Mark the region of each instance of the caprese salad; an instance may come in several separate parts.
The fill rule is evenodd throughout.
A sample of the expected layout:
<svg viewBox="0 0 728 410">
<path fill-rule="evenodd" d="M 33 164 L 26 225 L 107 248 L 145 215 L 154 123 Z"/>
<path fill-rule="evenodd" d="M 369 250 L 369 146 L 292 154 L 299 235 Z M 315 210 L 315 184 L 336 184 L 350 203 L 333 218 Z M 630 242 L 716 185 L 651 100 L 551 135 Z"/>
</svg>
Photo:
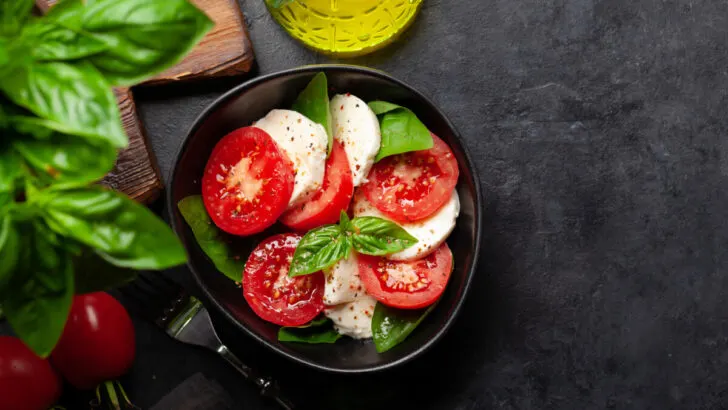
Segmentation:
<svg viewBox="0 0 728 410">
<path fill-rule="evenodd" d="M 332 343 L 344 336 L 360 339 L 373 338 L 379 353 L 396 346 L 420 323 L 444 291 L 453 268 L 453 256 L 446 242 L 455 225 L 461 208 L 456 188 L 459 165 L 448 145 L 429 131 L 410 109 L 383 101 L 366 102 L 351 94 L 336 94 L 330 100 L 326 74 L 318 73 L 299 96 L 291 109 L 274 109 L 253 124 L 231 132 L 218 142 L 209 158 L 201 180 L 201 195 L 185 198 L 177 205 L 203 250 L 221 272 L 242 285 L 243 297 L 261 319 L 281 326 L 278 340 L 311 343 Z M 232 246 L 236 236 L 265 235 L 249 255 L 235 254 Z M 264 235 L 277 221 L 286 233 Z"/>
</svg>

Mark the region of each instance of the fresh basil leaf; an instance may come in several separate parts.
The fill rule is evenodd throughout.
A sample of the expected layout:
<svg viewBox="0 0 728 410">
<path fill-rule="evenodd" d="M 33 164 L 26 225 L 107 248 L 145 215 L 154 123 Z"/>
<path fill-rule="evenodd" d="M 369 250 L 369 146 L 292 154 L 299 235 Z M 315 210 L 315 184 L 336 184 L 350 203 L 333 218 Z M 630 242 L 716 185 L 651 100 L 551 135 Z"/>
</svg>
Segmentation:
<svg viewBox="0 0 728 410">
<path fill-rule="evenodd" d="M 51 19 L 43 19 L 25 27 L 24 32 L 25 39 L 33 45 L 31 52 L 34 58 L 38 60 L 72 60 L 90 56 L 109 49 L 110 45 L 90 34 L 78 29 L 74 30 L 62 24 Z"/>
<path fill-rule="evenodd" d="M 425 150 L 433 147 L 433 142 L 432 137 L 428 129 L 417 117 L 411 110 L 397 105 L 381 101 L 369 102 L 369 106 L 379 117 L 381 133 L 381 144 L 379 152 L 375 158 L 375 163 L 384 158 L 390 156 L 413 151 Z"/>
<path fill-rule="evenodd" d="M 128 142 L 122 126 L 119 112 L 113 92 L 103 76 L 90 64 L 79 62 L 72 65 L 64 62 L 40 62 L 16 68 L 10 75 L 0 78 L 0 87 L 13 102 L 28 109 L 45 120 L 44 125 L 59 132 L 82 136 L 92 140 L 110 143 L 115 147 L 124 148 Z"/>
<path fill-rule="evenodd" d="M 18 153 L 7 144 L 0 141 L 0 194 L 4 193 L 11 197 L 14 195 L 16 184 L 16 180 L 22 176 L 22 159 Z"/>
<path fill-rule="evenodd" d="M 361 253 L 377 256 L 381 256 L 401 251 L 412 246 L 419 241 L 411 235 L 403 228 L 391 221 L 376 217 L 367 216 L 354 218 L 351 223 L 353 233 L 351 237 L 354 249 Z"/>
<path fill-rule="evenodd" d="M 200 247 L 210 259 L 218 270 L 237 283 L 242 282 L 242 276 L 245 266 L 245 261 L 238 256 L 233 254 L 223 237 L 224 235 L 220 229 L 213 223 L 206 210 L 201 196 L 195 195 L 182 199 L 177 205 L 181 214 L 192 230 L 195 237 Z"/>
<path fill-rule="evenodd" d="M 44 15 L 44 20 L 51 21 L 60 21 L 65 23 L 72 19 L 75 20 L 81 16 L 83 11 L 84 3 L 89 4 L 91 0 L 60 0 Z"/>
<path fill-rule="evenodd" d="M 375 307 L 372 320 L 372 326 L 373 340 L 378 353 L 386 352 L 400 343 L 415 329 L 434 308 L 434 304 L 425 309 L 415 310 L 404 310 L 392 308 L 378 302 Z"/>
<path fill-rule="evenodd" d="M 40 139 L 46 139 L 55 132 L 44 125 L 46 121 L 33 115 L 30 111 L 16 105 L 9 100 L 0 95 L 0 128 L 6 140 L 20 138 L 24 137 L 17 134 L 23 134 Z"/>
<path fill-rule="evenodd" d="M 24 251 L 18 266 L 19 270 L 13 277 L 8 288 L 13 290 L 2 294 L 2 304 L 6 317 L 15 332 L 31 350 L 41 357 L 47 357 L 60 338 L 71 307 L 74 289 L 73 276 L 73 266 L 67 254 L 59 251 L 45 240 L 44 236 L 31 228 L 24 231 L 22 248 Z"/>
<path fill-rule="evenodd" d="M 323 317 L 314 320 L 305 325 L 292 327 L 280 327 L 278 334 L 278 340 L 286 342 L 296 342 L 313 344 L 334 343 L 343 336 L 330 326 L 332 322 L 327 318 Z"/>
<path fill-rule="evenodd" d="M 112 265 L 108 263 L 91 249 L 86 248 L 82 250 L 81 254 L 73 258 L 73 262 L 75 273 L 75 294 L 83 294 L 101 291 L 106 291 L 121 286 L 134 280 L 138 274 L 136 270 L 124 268 Z"/>
<path fill-rule="evenodd" d="M 401 106 L 391 103 L 383 101 L 372 101 L 367 104 L 371 110 L 376 114 L 374 115 L 379 115 L 402 108 Z"/>
<path fill-rule="evenodd" d="M 301 240 L 294 253 L 289 272 L 289 276 L 292 277 L 314 273 L 330 267 L 346 255 L 347 251 L 351 246 L 349 239 L 341 230 L 338 225 L 326 225 L 309 231 Z"/>
<path fill-rule="evenodd" d="M 350 228 L 350 223 L 351 223 L 350 219 L 346 211 L 341 210 L 340 216 L 339 227 L 341 231 L 348 231 Z"/>
<path fill-rule="evenodd" d="M 16 35 L 24 25 L 26 20 L 30 17 L 32 8 L 34 4 L 34 0 L 2 0 L 0 3 L 0 35 L 8 37 Z"/>
<path fill-rule="evenodd" d="M 14 226 L 11 215 L 7 214 L 0 216 L 0 262 L 0 295 L 11 279 L 17 265 L 20 253 L 20 237 L 16 227 Z"/>
<path fill-rule="evenodd" d="M 327 317 L 322 316 L 317 318 L 316 318 L 306 324 L 299 326 L 286 326 L 289 328 L 302 329 L 322 326 L 327 324 L 331 322 Z"/>
<path fill-rule="evenodd" d="M 93 34 L 99 39 L 110 46 L 107 51 L 91 56 L 88 60 L 98 68 L 113 86 L 128 86 L 154 75 L 179 62 L 202 38 L 214 25 L 210 18 L 186 0 L 98 0 L 86 7 L 83 18 L 82 29 Z"/>
<path fill-rule="evenodd" d="M 137 269 L 164 269 L 184 263 L 186 259 L 185 250 L 171 229 L 148 209 L 119 193 L 98 187 L 91 187 L 68 190 L 52 190 L 40 199 L 48 225 L 59 234 L 72 238 L 95 249 L 102 258 L 116 266 Z"/>
<path fill-rule="evenodd" d="M 66 135 L 56 133 L 50 138 L 45 140 L 25 139 L 14 141 L 13 145 L 31 167 L 40 172 L 47 174 L 57 183 L 66 183 L 75 184 L 95 182 L 103 178 L 113 167 L 116 161 L 117 151 L 113 146 L 103 142 L 92 143 L 76 136 Z"/>
<path fill-rule="evenodd" d="M 329 103 L 327 78 L 324 72 L 319 72 L 313 78 L 302 92 L 298 96 L 296 100 L 293 104 L 292 109 L 300 113 L 311 120 L 323 126 L 327 132 L 328 140 L 328 154 L 330 154 L 333 147 L 332 121 Z"/>
</svg>

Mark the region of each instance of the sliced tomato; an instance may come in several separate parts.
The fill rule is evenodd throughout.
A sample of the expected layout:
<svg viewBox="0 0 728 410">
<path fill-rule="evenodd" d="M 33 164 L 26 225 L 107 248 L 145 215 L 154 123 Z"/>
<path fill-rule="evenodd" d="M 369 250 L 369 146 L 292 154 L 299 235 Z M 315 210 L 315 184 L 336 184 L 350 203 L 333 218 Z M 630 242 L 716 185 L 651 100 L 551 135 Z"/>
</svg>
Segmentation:
<svg viewBox="0 0 728 410">
<path fill-rule="evenodd" d="M 397 222 L 404 223 L 415 221 L 429 217 L 451 198 L 451 194 L 457 183 L 459 173 L 457 161 L 449 147 L 436 135 L 432 134 L 434 145 L 431 149 L 406 153 L 385 158 L 373 166 L 368 177 L 369 182 L 361 188 L 369 201 L 379 210 Z"/>
<path fill-rule="evenodd" d="M 353 195 L 353 180 L 347 157 L 342 144 L 335 140 L 331 154 L 327 160 L 324 181 L 321 189 L 307 202 L 284 213 L 280 219 L 282 223 L 293 229 L 300 231 L 306 231 L 322 225 L 334 223 L 338 221 L 342 210 L 346 211 Z"/>
<path fill-rule="evenodd" d="M 323 310 L 324 276 L 322 272 L 292 278 L 288 276 L 289 268 L 295 249 L 301 238 L 298 234 L 289 233 L 272 236 L 259 244 L 253 251 L 247 260 L 243 275 L 242 283 L 244 296 L 249 305 L 258 316 L 267 321 L 283 326 L 297 326 L 305 324 L 313 319 Z"/>
<path fill-rule="evenodd" d="M 380 302 L 388 306 L 405 309 L 416 309 L 428 306 L 435 302 L 443 292 L 446 286 L 453 268 L 451 251 L 445 242 L 436 251 L 423 259 L 415 261 L 392 261 L 385 258 L 366 255 L 359 255 L 359 275 L 368 293 Z"/>
<path fill-rule="evenodd" d="M 245 127 L 236 130 L 222 138 L 215 147 L 207 163 L 202 180 L 202 195 L 205 206 L 212 220 L 221 229 L 234 235 L 249 235 L 260 232 L 273 224 L 284 211 L 293 192 L 295 174 L 293 164 L 265 131 L 254 127 Z"/>
</svg>

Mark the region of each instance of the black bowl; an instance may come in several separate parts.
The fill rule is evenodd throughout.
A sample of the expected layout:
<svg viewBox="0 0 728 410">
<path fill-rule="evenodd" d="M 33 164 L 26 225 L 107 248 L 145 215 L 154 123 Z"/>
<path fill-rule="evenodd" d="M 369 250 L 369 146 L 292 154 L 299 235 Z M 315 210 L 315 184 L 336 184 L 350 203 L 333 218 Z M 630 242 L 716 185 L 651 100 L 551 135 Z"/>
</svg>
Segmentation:
<svg viewBox="0 0 728 410">
<path fill-rule="evenodd" d="M 459 135 L 452 124 L 430 100 L 406 84 L 380 71 L 355 66 L 333 65 L 322 65 L 297 68 L 260 77 L 238 86 L 216 100 L 196 119 L 181 147 L 171 174 L 167 200 L 173 228 L 182 240 L 189 254 L 189 266 L 197 282 L 212 305 L 207 307 L 217 310 L 241 332 L 251 336 L 268 348 L 292 360 L 321 370 L 344 373 L 359 373 L 383 370 L 406 362 L 418 356 L 442 337 L 453 322 L 463 302 L 476 268 L 482 228 L 481 195 L 476 169 Z M 216 143 L 230 131 L 250 124 L 275 108 L 288 108 L 316 72 L 324 71 L 327 75 L 330 87 L 336 92 L 350 92 L 366 101 L 385 100 L 409 107 L 436 134 L 450 146 L 460 166 L 460 177 L 457 187 L 461 203 L 461 213 L 454 231 L 448 241 L 454 255 L 455 267 L 447 287 L 437 307 L 404 342 L 387 352 L 379 355 L 371 341 L 358 341 L 346 338 L 332 345 L 312 345 L 278 342 L 277 337 L 278 326 L 263 321 L 248 307 L 240 289 L 215 269 L 197 244 L 191 231 L 176 208 L 177 202 L 189 195 L 200 194 L 200 181 L 207 159 Z M 237 239 L 242 252 L 253 248 L 261 237 Z"/>
</svg>

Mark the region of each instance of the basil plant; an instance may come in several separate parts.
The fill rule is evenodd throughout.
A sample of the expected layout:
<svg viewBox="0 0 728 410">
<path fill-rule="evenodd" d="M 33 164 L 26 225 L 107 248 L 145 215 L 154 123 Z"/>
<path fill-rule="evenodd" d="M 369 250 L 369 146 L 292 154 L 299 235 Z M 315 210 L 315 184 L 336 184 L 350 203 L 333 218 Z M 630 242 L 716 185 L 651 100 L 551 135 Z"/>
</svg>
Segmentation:
<svg viewBox="0 0 728 410">
<path fill-rule="evenodd" d="M 44 16 L 34 15 L 34 0 L 0 1 L 0 309 L 17 335 L 39 356 L 48 356 L 62 333 L 74 294 L 108 289 L 134 279 L 136 270 L 160 270 L 184 263 L 186 255 L 183 247 L 169 227 L 149 210 L 119 193 L 96 184 L 114 166 L 118 151 L 128 144 L 112 87 L 129 86 L 158 73 L 181 60 L 214 24 L 208 17 L 185 0 L 62 0 Z"/>
</svg>

